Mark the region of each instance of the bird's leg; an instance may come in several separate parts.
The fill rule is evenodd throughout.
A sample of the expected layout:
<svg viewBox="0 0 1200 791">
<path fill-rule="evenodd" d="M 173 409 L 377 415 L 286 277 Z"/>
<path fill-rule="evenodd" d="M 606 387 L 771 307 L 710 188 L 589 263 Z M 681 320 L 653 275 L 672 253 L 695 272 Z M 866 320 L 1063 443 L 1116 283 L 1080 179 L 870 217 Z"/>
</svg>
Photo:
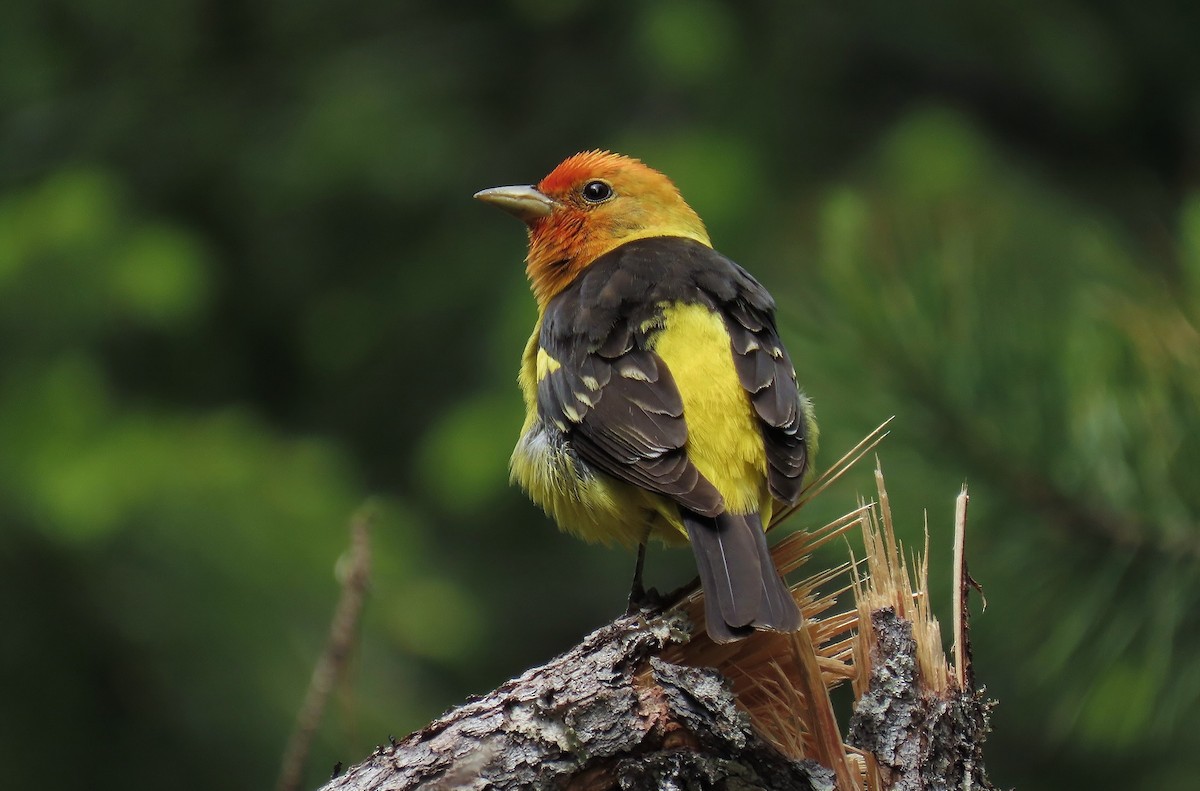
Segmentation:
<svg viewBox="0 0 1200 791">
<path fill-rule="evenodd" d="M 641 541 L 638 546 L 635 568 L 629 596 L 626 614 L 630 615 L 639 611 L 648 598 L 643 582 L 643 574 L 646 551 L 646 541 Z"/>
<path fill-rule="evenodd" d="M 658 607 L 661 603 L 660 598 L 654 589 L 647 591 L 643 583 L 643 574 L 647 547 L 653 523 L 648 522 L 642 540 L 639 542 L 634 573 L 628 600 L 627 615 L 638 612 L 647 607 Z"/>
</svg>

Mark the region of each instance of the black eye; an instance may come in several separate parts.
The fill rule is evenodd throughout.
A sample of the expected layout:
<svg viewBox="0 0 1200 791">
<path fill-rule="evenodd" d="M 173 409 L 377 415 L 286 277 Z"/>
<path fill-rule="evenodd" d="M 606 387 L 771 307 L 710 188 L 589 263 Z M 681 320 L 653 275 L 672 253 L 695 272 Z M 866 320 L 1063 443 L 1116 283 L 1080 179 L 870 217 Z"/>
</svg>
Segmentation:
<svg viewBox="0 0 1200 791">
<path fill-rule="evenodd" d="M 600 203 L 612 197 L 613 191 L 610 185 L 603 181 L 596 180 L 588 183 L 582 188 L 581 194 L 586 201 L 593 203 Z"/>
</svg>

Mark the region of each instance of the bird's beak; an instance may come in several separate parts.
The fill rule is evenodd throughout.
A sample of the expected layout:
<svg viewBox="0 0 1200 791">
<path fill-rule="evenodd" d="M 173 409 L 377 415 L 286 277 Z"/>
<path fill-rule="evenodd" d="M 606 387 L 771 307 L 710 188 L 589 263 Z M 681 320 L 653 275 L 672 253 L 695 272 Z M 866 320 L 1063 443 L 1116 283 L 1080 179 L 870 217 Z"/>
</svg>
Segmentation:
<svg viewBox="0 0 1200 791">
<path fill-rule="evenodd" d="M 520 185 L 489 188 L 475 193 L 474 198 L 498 207 L 528 224 L 536 219 L 548 216 L 557 204 L 550 198 L 532 186 Z"/>
</svg>

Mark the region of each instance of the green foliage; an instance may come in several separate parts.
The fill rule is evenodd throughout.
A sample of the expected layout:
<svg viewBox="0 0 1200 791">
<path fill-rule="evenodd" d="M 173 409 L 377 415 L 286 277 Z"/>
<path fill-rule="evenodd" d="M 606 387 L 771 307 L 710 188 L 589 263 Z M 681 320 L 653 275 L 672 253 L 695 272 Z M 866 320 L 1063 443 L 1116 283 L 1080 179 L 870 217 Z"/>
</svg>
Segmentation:
<svg viewBox="0 0 1200 791">
<path fill-rule="evenodd" d="M 890 444 L 924 448 L 915 470 L 889 466 L 890 487 L 910 500 L 931 481 L 958 474 L 970 480 L 975 502 L 987 502 L 987 517 L 973 521 L 977 551 L 973 568 L 1006 618 L 1007 629 L 985 630 L 980 657 L 1009 655 L 1026 669 L 1012 680 L 993 675 L 989 687 L 1009 706 L 1042 710 L 1048 727 L 1043 737 L 1101 750 L 1134 750 L 1198 725 L 1192 675 L 1194 618 L 1197 490 L 1178 478 L 1198 462 L 1196 368 L 1194 297 L 1147 273 L 1150 268 L 1129 236 L 1007 164 L 969 124 L 943 111 L 915 114 L 885 137 L 858 179 L 834 188 L 822 206 L 812 254 L 827 298 L 799 334 L 820 337 L 836 327 L 841 343 L 824 351 L 849 356 L 872 377 L 865 389 L 889 393 L 902 412 Z M 835 408 L 854 403 L 834 390 Z"/>
<path fill-rule="evenodd" d="M 821 420 L 823 464 L 893 413 L 893 433 L 880 452 L 906 542 L 916 547 L 928 508 L 935 581 L 945 602 L 951 501 L 964 478 L 972 488 L 971 571 L 986 587 L 990 608 L 975 619 L 977 673 L 1000 704 L 988 753 L 994 779 L 1020 788 L 1187 787 L 1200 745 L 1199 490 L 1190 478 L 1200 463 L 1200 200 L 1194 181 L 1194 99 L 1200 67 L 1192 7 L 868 2 L 846 12 L 820 4 L 508 2 L 471 4 L 17 4 L 0 33 L 0 602 L 0 674 L 7 680 L 0 752 L 12 787 L 114 787 L 168 775 L 181 788 L 269 785 L 338 595 L 334 567 L 347 542 L 345 522 L 367 496 L 377 496 L 372 587 L 354 669 L 324 727 L 309 780 L 551 655 L 621 610 L 630 558 L 561 536 L 507 484 L 506 461 L 523 415 L 514 373 L 535 313 L 521 274 L 521 228 L 468 200 L 479 187 L 534 180 L 572 151 L 605 146 L 635 155 L 670 174 L 706 221 L 718 247 L 760 277 L 778 298 L 785 337 Z M 796 521 L 810 527 L 842 513 L 873 488 L 864 468 L 818 499 Z M 665 589 L 693 574 L 687 552 L 652 552 L 648 574 Z"/>
</svg>

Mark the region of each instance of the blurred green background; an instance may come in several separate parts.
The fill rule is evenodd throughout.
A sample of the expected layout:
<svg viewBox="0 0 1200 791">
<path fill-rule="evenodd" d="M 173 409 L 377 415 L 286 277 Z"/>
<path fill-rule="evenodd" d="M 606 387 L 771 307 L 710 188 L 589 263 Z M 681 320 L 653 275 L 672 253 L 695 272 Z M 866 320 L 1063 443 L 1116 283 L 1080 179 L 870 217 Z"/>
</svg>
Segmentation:
<svg viewBox="0 0 1200 791">
<path fill-rule="evenodd" d="M 995 782 L 1024 789 L 1193 787 L 1200 764 L 1200 483 L 1200 5 L 1182 2 L 832 3 L 326 2 L 18 0 L 0 14 L 0 759 L 7 788 L 233 788 L 269 787 L 338 594 L 333 565 L 347 543 L 346 520 L 368 495 L 379 497 L 372 587 L 359 652 L 321 730 L 308 784 L 457 703 L 555 654 L 622 610 L 632 556 L 564 538 L 506 482 L 506 461 L 522 418 L 515 367 L 535 312 L 522 275 L 523 229 L 469 198 L 479 187 L 536 181 L 568 153 L 599 146 L 629 153 L 670 174 L 706 221 L 718 248 L 756 273 L 778 298 L 783 334 L 820 417 L 825 465 L 890 414 L 898 417 L 880 454 L 905 540 L 916 547 L 928 513 L 939 614 L 946 619 L 952 501 L 964 479 L 971 484 L 972 568 L 991 605 L 975 622 L 977 675 L 1000 704 L 986 753 Z M 799 515 L 794 525 L 815 527 L 873 493 L 868 461 Z M 657 550 L 650 557 L 650 580 L 671 586 L 689 577 L 690 553 Z"/>
</svg>

